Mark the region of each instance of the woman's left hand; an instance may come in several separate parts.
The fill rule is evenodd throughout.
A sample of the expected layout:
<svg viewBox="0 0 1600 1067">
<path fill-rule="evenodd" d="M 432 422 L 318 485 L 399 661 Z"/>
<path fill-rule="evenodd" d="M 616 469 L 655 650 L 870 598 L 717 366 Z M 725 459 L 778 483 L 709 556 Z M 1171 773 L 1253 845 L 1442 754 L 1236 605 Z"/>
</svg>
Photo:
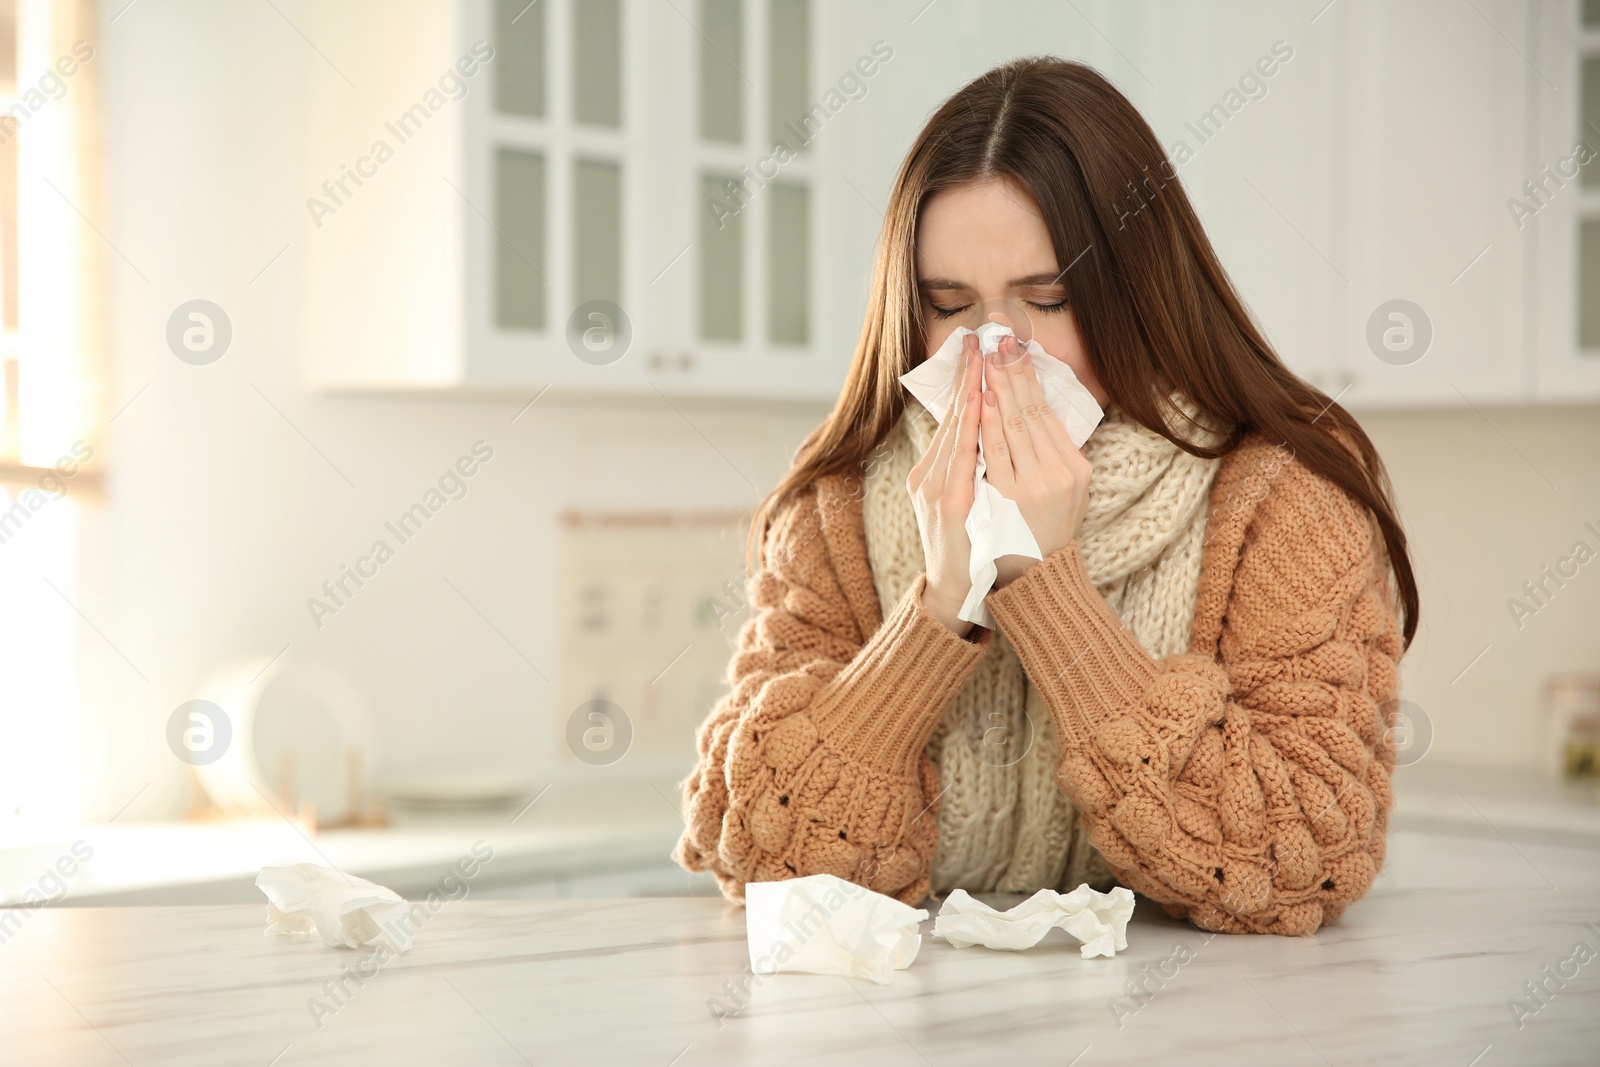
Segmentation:
<svg viewBox="0 0 1600 1067">
<path fill-rule="evenodd" d="M 1045 399 L 1030 358 L 1015 337 L 1005 337 L 997 353 L 987 358 L 980 430 L 988 482 L 1017 504 L 1045 557 L 1069 544 L 1079 533 L 1086 509 L 1091 467 Z M 997 560 L 996 589 L 1004 586 L 1040 561 L 1010 554 Z"/>
</svg>

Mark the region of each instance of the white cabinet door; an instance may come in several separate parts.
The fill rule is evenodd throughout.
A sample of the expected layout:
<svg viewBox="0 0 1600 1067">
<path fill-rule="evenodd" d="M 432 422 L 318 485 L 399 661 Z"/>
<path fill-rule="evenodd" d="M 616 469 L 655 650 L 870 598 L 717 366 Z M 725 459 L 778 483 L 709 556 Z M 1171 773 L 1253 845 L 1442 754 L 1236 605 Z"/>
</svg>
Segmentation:
<svg viewBox="0 0 1600 1067">
<path fill-rule="evenodd" d="M 1334 324 L 1346 280 L 1344 230 L 1337 222 L 1333 136 L 1337 114 L 1332 91 L 1337 60 L 1324 35 L 1305 25 L 1304 15 L 1280 7 L 1264 9 L 1184 9 L 1169 16 L 1182 24 L 1151 27 L 1151 55 L 1138 59 L 1141 68 L 1159 72 L 1160 88 L 1139 102 L 1166 149 L 1226 272 L 1277 355 L 1299 376 L 1332 395 L 1344 384 L 1334 376 Z"/>
<path fill-rule="evenodd" d="M 669 341 L 644 357 L 653 387 L 701 394 L 830 399 L 841 387 L 843 364 L 830 340 L 835 316 L 819 283 L 833 250 L 822 238 L 820 192 L 837 173 L 838 145 L 821 133 L 845 101 L 823 82 L 826 5 L 815 0 L 700 0 L 679 5 L 661 36 L 681 72 L 659 128 L 671 137 L 660 178 L 664 203 L 652 286 L 674 313 L 677 327 Z"/>
<path fill-rule="evenodd" d="M 475 98 L 462 147 L 470 203 L 464 229 L 465 386 L 555 385 L 602 392 L 637 388 L 641 377 L 633 351 L 640 338 L 662 329 L 655 310 L 644 298 L 648 280 L 641 275 L 654 238 L 649 222 L 661 208 L 651 177 L 658 164 L 652 131 L 661 105 L 653 82 L 651 21 L 660 6 L 640 0 L 522 0 L 476 0 L 463 6 L 467 37 L 495 42 L 496 91 Z"/>
<path fill-rule="evenodd" d="M 1048 54 L 1090 64 L 1124 92 L 1156 132 L 1228 275 L 1278 353 L 1295 372 L 1332 392 L 1328 368 L 1336 313 L 1333 286 L 1344 286 L 1330 263 L 1344 231 L 1334 224 L 1332 58 L 1321 23 L 1307 29 L 1307 12 L 1278 3 L 1211 5 L 1129 4 L 1108 0 L 1015 0 L 1004 18 L 993 18 L 980 1 L 863 7 L 842 25 L 837 38 L 859 51 L 880 38 L 894 54 L 848 126 L 847 165 L 840 213 L 853 221 L 854 232 L 841 237 L 848 247 L 852 304 L 859 302 L 887 192 L 918 130 L 945 97 L 992 65 L 1019 55 Z"/>
<path fill-rule="evenodd" d="M 1600 127 L 1600 31 L 1600 11 L 1572 0 L 1553 0 L 1534 6 L 1531 16 L 1533 41 L 1528 80 L 1538 119 L 1534 129 L 1527 186 L 1512 194 L 1519 203 L 1516 214 L 1532 253 L 1528 257 L 1533 300 L 1532 386 L 1538 399 L 1569 402 L 1600 400 Z M 1590 22 L 1583 21 L 1584 8 L 1593 11 Z"/>
<path fill-rule="evenodd" d="M 1340 94 L 1348 106 L 1337 158 L 1343 158 L 1349 234 L 1348 297 L 1337 352 L 1352 385 L 1342 402 L 1349 406 L 1521 401 L 1527 394 L 1524 372 L 1524 240 L 1504 206 L 1525 179 L 1526 5 L 1508 0 L 1483 0 L 1465 6 L 1453 0 L 1415 0 L 1402 4 L 1352 0 L 1327 13 L 1347 54 Z"/>
<path fill-rule="evenodd" d="M 465 230 L 466 385 L 553 385 L 584 392 L 806 398 L 832 397 L 839 385 L 838 367 L 819 358 L 818 249 L 815 193 L 822 151 L 774 152 L 788 114 L 801 121 L 811 103 L 817 30 L 812 0 L 704 0 L 674 4 L 645 0 L 543 0 L 530 7 L 512 0 L 478 0 L 467 5 L 468 36 L 496 39 L 502 91 L 474 102 L 464 146 L 472 202 L 491 206 L 467 219 Z"/>
</svg>

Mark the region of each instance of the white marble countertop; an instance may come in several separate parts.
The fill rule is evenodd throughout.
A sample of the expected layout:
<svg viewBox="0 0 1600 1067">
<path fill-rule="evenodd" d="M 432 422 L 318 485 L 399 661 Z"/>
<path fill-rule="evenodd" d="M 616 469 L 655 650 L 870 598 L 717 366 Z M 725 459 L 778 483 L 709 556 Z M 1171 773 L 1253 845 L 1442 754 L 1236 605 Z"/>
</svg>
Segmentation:
<svg viewBox="0 0 1600 1067">
<path fill-rule="evenodd" d="M 327 1064 L 789 1064 L 819 1060 L 894 1065 L 1171 1063 L 1286 1064 L 1593 1064 L 1600 1060 L 1600 957 L 1583 965 L 1518 1025 L 1507 1003 L 1568 959 L 1579 941 L 1600 953 L 1600 893 L 1588 879 L 1584 888 L 1408 889 L 1377 891 L 1313 939 L 1210 935 L 1169 919 L 1144 902 L 1129 929 L 1129 949 L 1113 959 L 1084 960 L 1059 930 L 1026 953 L 954 948 L 926 934 L 917 960 L 888 986 L 824 976 L 783 974 L 750 981 L 748 1002 L 719 1024 L 708 1002 L 739 1006 L 728 994 L 748 968 L 742 910 L 715 898 L 445 902 L 422 928 L 412 953 L 379 966 L 364 953 L 263 937 L 263 907 L 42 908 L 0 948 L 0 1060 L 10 1063 L 256 1065 Z M 334 1000 L 324 986 L 359 966 L 372 975 Z M 1142 983 L 1149 993 L 1130 998 L 1130 983 Z"/>
<path fill-rule="evenodd" d="M 260 899 L 253 882 L 260 867 L 309 862 L 335 867 L 382 883 L 409 897 L 420 894 L 475 844 L 488 844 L 496 856 L 479 881 L 508 886 L 664 865 L 683 825 L 670 781 L 633 780 L 598 789 L 560 783 L 502 809 L 437 813 L 396 810 L 394 824 L 386 828 L 325 829 L 313 832 L 282 817 L 230 821 L 91 824 L 36 829 L 24 834 L 0 825 L 0 905 L 20 903 L 48 870 L 78 845 L 78 855 L 91 855 L 91 861 L 77 865 L 68 881 L 70 903 L 87 905 L 244 903 Z"/>
<path fill-rule="evenodd" d="M 383 884 L 408 897 L 420 895 L 475 845 L 492 848 L 494 856 L 480 881 L 502 885 L 663 864 L 682 829 L 680 824 L 664 822 L 595 826 L 509 826 L 503 816 L 499 820 L 462 821 L 384 830 L 335 830 L 308 836 L 290 822 L 266 820 L 215 825 L 161 824 L 84 827 L 76 837 L 65 835 L 20 847 L 0 848 L 0 905 L 21 903 L 43 875 L 79 842 L 93 852 L 91 861 L 80 865 L 69 880 L 70 903 L 88 905 L 237 903 L 260 899 L 253 883 L 261 867 L 307 862 L 335 867 Z"/>
</svg>

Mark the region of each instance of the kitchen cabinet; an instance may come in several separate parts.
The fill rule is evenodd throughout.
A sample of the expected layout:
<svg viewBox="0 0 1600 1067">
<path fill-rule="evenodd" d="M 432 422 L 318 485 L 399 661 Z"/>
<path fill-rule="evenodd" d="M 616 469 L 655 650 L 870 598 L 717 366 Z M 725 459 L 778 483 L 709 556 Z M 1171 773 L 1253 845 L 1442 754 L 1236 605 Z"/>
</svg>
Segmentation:
<svg viewBox="0 0 1600 1067">
<path fill-rule="evenodd" d="M 836 396 L 858 334 L 876 233 L 892 179 L 916 131 L 942 98 L 988 66 L 1028 51 L 1085 60 L 1108 74 L 1144 113 L 1169 151 L 1189 146 L 1177 170 L 1239 291 L 1287 365 L 1350 408 L 1591 401 L 1600 396 L 1600 184 L 1547 181 L 1580 139 L 1584 85 L 1600 86 L 1600 29 L 1584 29 L 1578 1 L 1347 0 L 1312 10 L 1263 3 L 1214 8 L 1018 0 L 1011 19 L 991 20 L 976 3 L 851 6 L 826 0 L 462 0 L 406 3 L 309 5 L 307 34 L 349 69 L 348 85 L 319 63 L 307 66 L 307 189 L 350 189 L 334 213 L 308 213 L 308 355 L 313 382 L 330 389 L 578 392 L 827 401 Z M 387 134 L 478 41 L 495 55 L 402 143 Z M 1582 342 L 1580 280 L 1591 275 L 1594 337 Z M 375 138 L 396 140 L 389 162 L 361 164 Z M 1244 83 L 1261 59 L 1276 56 L 1276 73 Z M 341 176 L 363 166 L 377 175 L 352 188 Z"/>
<path fill-rule="evenodd" d="M 834 310 L 822 267 L 830 259 L 834 150 L 815 134 L 844 98 L 817 78 L 830 19 L 846 15 L 807 0 L 714 0 L 674 4 L 643 0 L 459 0 L 453 3 L 311 5 L 306 35 L 352 68 L 346 84 L 313 66 L 307 108 L 308 184 L 323 207 L 308 204 L 308 370 L 313 381 L 327 389 L 565 390 L 579 392 L 823 399 L 837 394 L 854 331 Z"/>
<path fill-rule="evenodd" d="M 1087 0 L 1071 7 L 1020 2 L 1011 25 L 1028 24 L 1033 35 L 1026 49 L 963 2 L 944 14 L 943 30 L 959 24 L 968 33 L 930 33 L 898 50 L 896 82 L 877 103 L 888 130 L 912 130 L 938 99 L 991 63 L 1029 51 L 1087 62 L 1109 77 L 1149 121 L 1172 161 L 1228 274 L 1278 354 L 1293 371 L 1352 409 L 1506 403 L 1533 399 L 1528 305 L 1535 284 L 1525 261 L 1530 244 L 1512 222 L 1505 204 L 1526 179 L 1530 113 L 1538 76 L 1523 58 L 1530 46 L 1530 6 L 1519 0 L 1487 0 L 1474 6 L 1439 0 L 1397 4 L 1358 0 L 1303 7 L 1258 3 L 1217 6 L 1131 5 Z M 884 182 L 904 149 L 904 139 L 863 140 L 852 154 L 852 178 L 869 166 Z M 867 32 L 890 36 L 896 18 L 886 13 Z"/>
<path fill-rule="evenodd" d="M 1341 307 L 1336 376 L 1350 387 L 1341 402 L 1353 407 L 1509 402 L 1527 398 L 1525 363 L 1526 234 L 1514 225 L 1505 205 L 1526 177 L 1525 153 L 1529 84 L 1526 4 L 1491 1 L 1465 6 L 1445 0 L 1392 4 L 1361 0 L 1328 12 L 1329 29 L 1343 57 L 1332 92 L 1340 105 L 1333 155 L 1343 193 L 1346 281 L 1336 279 Z"/>
<path fill-rule="evenodd" d="M 1510 204 L 1528 198 L 1526 183 L 1571 154 L 1580 129 L 1580 42 L 1600 53 L 1600 33 L 1578 34 L 1578 4 L 1492 0 L 1465 6 L 1446 0 L 1388 4 L 1376 0 L 1348 0 L 1288 16 L 1278 9 L 1238 8 L 1229 20 L 1196 13 L 1161 34 L 1224 54 L 1229 40 L 1284 41 L 1293 51 L 1257 101 L 1252 99 L 1181 169 L 1219 253 L 1253 313 L 1290 367 L 1352 410 L 1594 400 L 1600 393 L 1600 347 L 1586 355 L 1576 339 L 1580 214 L 1600 218 L 1600 195 L 1570 179 L 1535 204 L 1538 218 L 1521 217 Z M 1194 142 L 1194 118 L 1212 103 L 1182 56 L 1156 50 L 1130 53 L 1140 68 L 1160 72 L 1161 91 L 1146 113 L 1174 115 L 1157 126 L 1165 143 Z M 1593 244 L 1600 258 L 1599 220 Z"/>
<path fill-rule="evenodd" d="M 1513 194 L 1523 203 L 1517 212 L 1526 236 L 1525 261 L 1529 279 L 1531 357 L 1528 378 L 1533 398 L 1549 401 L 1592 401 L 1600 399 L 1600 4 L 1554 0 L 1530 8 L 1529 79 L 1533 117 L 1526 180 L 1534 184 Z"/>
</svg>

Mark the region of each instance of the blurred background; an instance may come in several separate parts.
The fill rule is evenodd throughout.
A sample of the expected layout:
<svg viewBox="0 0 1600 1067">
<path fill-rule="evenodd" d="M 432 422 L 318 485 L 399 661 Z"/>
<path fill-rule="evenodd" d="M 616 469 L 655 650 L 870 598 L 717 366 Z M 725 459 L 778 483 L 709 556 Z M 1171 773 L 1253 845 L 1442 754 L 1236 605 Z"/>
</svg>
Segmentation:
<svg viewBox="0 0 1600 1067">
<path fill-rule="evenodd" d="M 0 4 L 0 258 L 4 320 L 0 542 L 0 898 L 70 904 L 256 901 L 260 865 L 323 862 L 418 894 L 478 841 L 494 849 L 475 891 L 512 896 L 714 892 L 666 860 L 681 824 L 676 784 L 694 763 L 694 729 L 714 702 L 745 607 L 744 522 L 837 393 L 860 325 L 881 213 L 903 152 L 943 98 L 994 63 L 1042 52 L 1092 63 L 1130 97 L 1157 131 L 1236 285 L 1286 363 L 1357 415 L 1388 462 L 1421 585 L 1422 626 L 1402 665 L 1401 764 L 1387 884 L 1553 884 L 1568 870 L 1594 871 L 1600 828 L 1594 777 L 1600 702 L 1600 161 L 1600 4 L 1567 0 L 1318 0 L 1248 3 L 757 0 L 14 0 Z"/>
</svg>

